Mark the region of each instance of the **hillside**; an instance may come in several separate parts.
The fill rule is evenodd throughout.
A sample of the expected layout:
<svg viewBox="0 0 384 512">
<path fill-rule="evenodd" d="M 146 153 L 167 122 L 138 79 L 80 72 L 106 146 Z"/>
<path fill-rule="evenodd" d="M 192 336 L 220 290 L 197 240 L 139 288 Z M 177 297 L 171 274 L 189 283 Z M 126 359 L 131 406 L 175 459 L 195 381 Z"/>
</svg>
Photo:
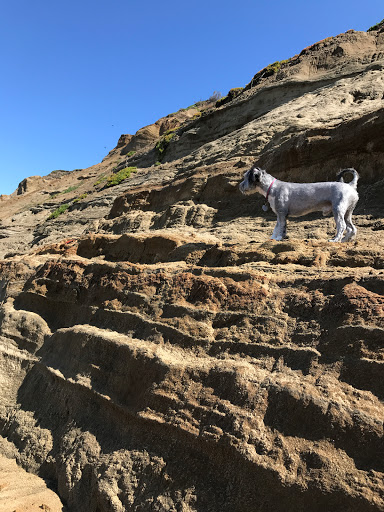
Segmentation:
<svg viewBox="0 0 384 512">
<path fill-rule="evenodd" d="M 384 32 L 380 25 L 369 33 L 352 31 L 318 42 L 287 61 L 275 63 L 258 72 L 244 88 L 231 90 L 223 100 L 213 98 L 167 116 L 133 134 L 124 134 L 101 163 L 89 168 L 26 178 L 12 195 L 0 197 L 0 289 L 1 293 L 0 330 L 0 452 L 47 481 L 70 512 L 172 511 L 195 512 L 265 512 L 384 511 L 383 417 L 384 319 Z M 358 232 L 356 241 L 332 244 L 326 241 L 334 232 L 334 219 L 315 214 L 289 222 L 287 241 L 269 241 L 276 215 L 261 210 L 262 196 L 242 196 L 237 188 L 245 171 L 255 163 L 281 179 L 301 182 L 333 180 L 339 168 L 354 167 L 359 171 L 359 200 L 354 217 Z"/>
</svg>

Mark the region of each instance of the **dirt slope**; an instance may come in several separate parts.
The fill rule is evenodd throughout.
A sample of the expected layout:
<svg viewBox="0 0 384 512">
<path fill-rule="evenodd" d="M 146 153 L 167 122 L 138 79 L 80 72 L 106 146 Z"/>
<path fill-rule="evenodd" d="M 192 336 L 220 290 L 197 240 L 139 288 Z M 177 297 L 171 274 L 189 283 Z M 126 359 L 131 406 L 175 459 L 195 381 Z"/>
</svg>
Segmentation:
<svg viewBox="0 0 384 512">
<path fill-rule="evenodd" d="M 384 511 L 383 419 L 384 319 L 383 158 L 384 34 L 379 30 L 367 33 L 350 31 L 311 46 L 290 60 L 261 70 L 244 89 L 220 102 L 208 101 L 171 115 L 133 135 L 123 135 L 116 146 L 98 166 L 71 172 L 57 171 L 44 178 L 34 177 L 24 180 L 14 194 L 0 201 L 0 298 L 2 302 L 0 314 L 0 450 L 29 471 L 49 480 L 70 512 L 174 511 L 219 512 Z M 243 172 L 255 161 L 281 179 L 308 181 L 332 179 L 340 167 L 354 167 L 360 172 L 360 200 L 356 212 L 357 240 L 343 244 L 326 242 L 334 232 L 334 220 L 316 215 L 289 221 L 287 241 L 269 241 L 275 215 L 261 212 L 262 198 L 241 196 L 237 188 Z M 110 176 L 128 167 L 136 167 L 122 183 L 108 187 Z M 60 205 L 64 211 L 55 218 L 47 219 Z"/>
<path fill-rule="evenodd" d="M 15 461 L 0 455 L 0 512 L 60 512 L 64 511 L 63 506 L 55 493 L 47 488 L 43 480 L 36 476 L 26 472 L 18 466 Z"/>
</svg>

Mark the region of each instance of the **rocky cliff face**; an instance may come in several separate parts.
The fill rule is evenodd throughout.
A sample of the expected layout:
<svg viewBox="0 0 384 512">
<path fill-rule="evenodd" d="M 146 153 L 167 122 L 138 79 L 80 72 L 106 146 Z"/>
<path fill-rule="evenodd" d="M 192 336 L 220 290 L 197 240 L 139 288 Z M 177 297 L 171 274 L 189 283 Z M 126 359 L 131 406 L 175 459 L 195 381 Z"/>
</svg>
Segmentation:
<svg viewBox="0 0 384 512">
<path fill-rule="evenodd" d="M 285 63 L 277 63 L 259 72 L 243 90 L 216 104 L 212 100 L 171 115 L 132 136 L 122 136 L 116 148 L 98 166 L 68 173 L 59 171 L 20 185 L 18 193 L 0 202 L 0 294 L 1 298 L 0 377 L 2 384 L 0 415 L 0 450 L 26 469 L 47 479 L 71 512 L 115 512 L 147 510 L 219 512 L 379 511 L 384 509 L 383 417 L 384 321 L 383 159 L 384 33 L 378 30 L 369 33 L 349 32 L 313 45 Z M 315 215 L 290 221 L 286 242 L 269 241 L 275 215 L 261 212 L 262 197 L 241 197 L 237 187 L 244 171 L 255 161 L 281 179 L 308 181 L 332 179 L 340 167 L 354 167 L 360 172 L 360 201 L 356 211 L 357 241 L 333 245 L 326 241 L 334 231 L 334 220 Z"/>
</svg>

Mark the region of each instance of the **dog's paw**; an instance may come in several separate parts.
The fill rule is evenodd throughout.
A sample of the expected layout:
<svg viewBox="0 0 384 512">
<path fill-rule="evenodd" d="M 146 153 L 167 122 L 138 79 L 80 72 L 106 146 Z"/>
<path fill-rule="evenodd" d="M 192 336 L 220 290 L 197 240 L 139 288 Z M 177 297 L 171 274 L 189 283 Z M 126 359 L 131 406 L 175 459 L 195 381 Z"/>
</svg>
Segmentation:
<svg viewBox="0 0 384 512">
<path fill-rule="evenodd" d="M 344 236 L 341 241 L 341 242 L 345 242 L 352 241 L 355 239 L 355 235 L 352 234 L 351 236 Z"/>
</svg>

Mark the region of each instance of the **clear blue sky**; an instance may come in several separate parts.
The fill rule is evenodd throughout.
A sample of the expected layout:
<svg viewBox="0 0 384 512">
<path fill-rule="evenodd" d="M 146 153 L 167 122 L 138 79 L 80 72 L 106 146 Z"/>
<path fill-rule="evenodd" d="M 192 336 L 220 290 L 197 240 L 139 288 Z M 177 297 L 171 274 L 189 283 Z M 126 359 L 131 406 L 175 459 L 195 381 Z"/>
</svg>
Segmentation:
<svg viewBox="0 0 384 512">
<path fill-rule="evenodd" d="M 5 0 L 2 4 L 0 19 L 0 44 L 2 73 L 0 87 L 0 194 L 10 194 L 22 179 L 35 174 L 44 175 L 56 169 L 84 168 L 99 162 L 116 144 L 121 133 L 132 133 L 163 116 L 208 97 L 215 91 L 226 94 L 230 88 L 244 86 L 259 69 L 274 61 L 289 58 L 307 46 L 326 37 L 336 35 L 349 29 L 365 30 L 384 18 L 383 0 L 325 0 L 318 2 L 303 0 L 218 1 L 144 0 L 68 0 L 60 2 L 43 0 Z"/>
</svg>

